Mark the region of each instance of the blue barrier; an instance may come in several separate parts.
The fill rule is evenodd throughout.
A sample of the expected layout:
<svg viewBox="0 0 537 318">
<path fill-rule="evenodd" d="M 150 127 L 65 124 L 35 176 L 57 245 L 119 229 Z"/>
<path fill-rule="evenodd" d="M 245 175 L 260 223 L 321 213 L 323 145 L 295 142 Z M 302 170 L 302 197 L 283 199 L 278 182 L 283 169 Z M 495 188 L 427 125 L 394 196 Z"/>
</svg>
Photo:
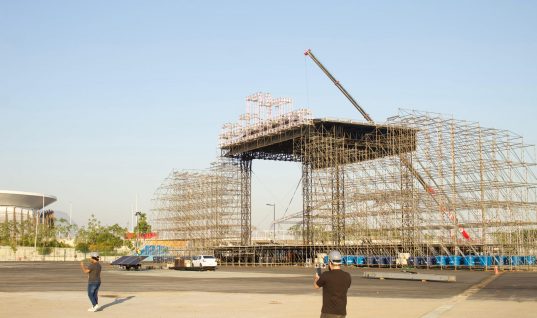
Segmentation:
<svg viewBox="0 0 537 318">
<path fill-rule="evenodd" d="M 385 256 L 387 257 L 382 257 L 380 258 L 381 264 L 382 265 L 392 265 L 393 261 L 393 258 L 390 256 Z"/>
<path fill-rule="evenodd" d="M 451 266 L 460 266 L 461 264 L 462 256 L 455 256 L 451 255 L 453 256 L 448 256 L 448 265 Z"/>
<path fill-rule="evenodd" d="M 365 265 L 366 261 L 366 257 L 364 256 L 356 256 L 356 265 Z"/>
<path fill-rule="evenodd" d="M 368 256 L 367 259 L 367 264 L 370 265 L 379 265 L 380 263 L 380 257 L 378 256 Z"/>
<path fill-rule="evenodd" d="M 477 257 L 473 256 L 464 256 L 463 259 L 463 265 L 466 266 L 475 266 L 476 260 Z"/>
<path fill-rule="evenodd" d="M 493 260 L 492 256 L 476 256 L 477 262 L 479 266 L 492 266 L 493 262 Z"/>
<path fill-rule="evenodd" d="M 521 256 L 511 256 L 510 259 L 510 264 L 514 266 L 523 265 L 524 263 L 524 258 Z"/>
<path fill-rule="evenodd" d="M 437 264 L 441 266 L 447 266 L 448 262 L 447 261 L 447 256 L 435 256 L 436 261 L 436 265 Z"/>
<path fill-rule="evenodd" d="M 416 265 L 425 266 L 429 265 L 429 266 L 438 264 L 437 263 L 436 258 L 431 256 L 427 257 L 415 257 L 415 259 L 414 261 Z"/>
<path fill-rule="evenodd" d="M 537 265 L 537 256 L 505 256 L 501 255 L 491 256 L 478 256 L 474 255 L 458 256 L 453 255 L 447 256 L 441 255 L 439 256 L 431 256 L 427 257 L 419 256 L 411 256 L 408 260 L 408 264 L 412 266 L 430 266 L 434 265 L 450 267 L 453 266 L 467 266 L 471 267 L 476 266 L 489 267 L 495 265 L 499 265 L 503 266 L 508 265 L 516 266 L 525 265 Z M 358 265 L 362 266 L 366 265 L 389 266 L 395 264 L 395 258 L 391 256 L 382 256 L 376 255 L 370 256 L 358 255 L 344 255 L 342 258 L 342 263 L 349 266 L 354 265 Z M 161 255 L 167 253 L 167 247 L 163 246 L 145 246 L 140 253 L 142 255 Z M 328 256 L 325 256 L 323 260 L 325 264 L 329 264 Z"/>
<path fill-rule="evenodd" d="M 526 265 L 536 265 L 537 261 L 537 257 L 535 256 L 509 256 L 499 255 L 497 256 L 493 256 L 493 264 L 496 265 L 504 266 L 509 265 L 515 266 Z"/>
<path fill-rule="evenodd" d="M 505 256 L 491 256 L 493 259 L 493 265 L 507 265 L 508 263 L 508 258 Z"/>
<path fill-rule="evenodd" d="M 365 265 L 367 260 L 368 259 L 364 256 L 346 255 L 345 255 L 341 257 L 341 262 L 345 265 Z M 329 261 L 327 256 L 326 255 L 323 259 L 324 264 L 328 265 Z"/>
<path fill-rule="evenodd" d="M 523 257 L 524 261 L 524 265 L 535 265 L 536 261 L 536 257 L 534 256 L 525 256 Z"/>
<path fill-rule="evenodd" d="M 344 255 L 346 256 L 342 256 L 342 263 L 345 265 L 355 265 L 356 263 L 355 258 L 356 260 L 356 256 L 348 255 Z"/>
</svg>

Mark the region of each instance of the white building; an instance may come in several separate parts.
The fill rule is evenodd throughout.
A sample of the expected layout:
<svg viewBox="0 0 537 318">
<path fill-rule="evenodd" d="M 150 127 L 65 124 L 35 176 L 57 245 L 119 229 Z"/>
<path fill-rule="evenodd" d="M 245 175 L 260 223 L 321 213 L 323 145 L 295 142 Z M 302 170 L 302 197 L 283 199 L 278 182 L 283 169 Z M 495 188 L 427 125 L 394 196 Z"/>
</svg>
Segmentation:
<svg viewBox="0 0 537 318">
<path fill-rule="evenodd" d="M 39 210 L 43 210 L 47 206 L 58 200 L 55 196 L 36 193 L 14 191 L 0 190 L 0 222 L 11 221 L 20 222 L 24 220 L 33 219 Z"/>
</svg>

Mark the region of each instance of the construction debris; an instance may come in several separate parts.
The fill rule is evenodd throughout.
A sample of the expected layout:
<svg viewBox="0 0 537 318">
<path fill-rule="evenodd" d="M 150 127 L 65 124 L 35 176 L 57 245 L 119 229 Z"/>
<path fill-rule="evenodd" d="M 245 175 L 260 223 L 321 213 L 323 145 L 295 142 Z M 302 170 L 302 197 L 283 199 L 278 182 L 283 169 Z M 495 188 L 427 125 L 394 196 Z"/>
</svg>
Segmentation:
<svg viewBox="0 0 537 318">
<path fill-rule="evenodd" d="M 364 272 L 362 276 L 364 278 L 379 279 L 383 280 L 384 279 L 409 280 L 421 281 L 444 282 L 456 282 L 456 276 L 452 275 L 443 275 L 429 274 L 415 273 L 417 274 L 411 273 L 405 273 L 383 272 Z"/>
</svg>

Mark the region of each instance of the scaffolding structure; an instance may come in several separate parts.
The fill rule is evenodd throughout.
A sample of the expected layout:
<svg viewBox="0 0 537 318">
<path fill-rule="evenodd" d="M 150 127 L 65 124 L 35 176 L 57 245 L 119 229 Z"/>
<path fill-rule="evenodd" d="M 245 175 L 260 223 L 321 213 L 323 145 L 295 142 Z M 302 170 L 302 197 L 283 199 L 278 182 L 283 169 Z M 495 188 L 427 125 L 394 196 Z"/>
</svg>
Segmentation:
<svg viewBox="0 0 537 318">
<path fill-rule="evenodd" d="M 269 136 L 273 136 L 287 131 L 292 128 L 299 127 L 305 123 L 311 121 L 311 112 L 307 109 L 303 109 L 293 110 L 293 100 L 290 98 L 273 98 L 270 93 L 265 93 L 259 92 L 246 97 L 246 112 L 239 116 L 239 121 L 236 123 L 228 123 L 224 124 L 222 132 L 220 135 L 220 148 L 228 147 L 234 144 L 252 141 Z"/>
<path fill-rule="evenodd" d="M 419 172 L 433 188 L 430 193 L 417 188 L 416 181 L 411 187 L 415 189 L 407 200 L 412 207 L 412 229 L 413 241 L 465 247 L 467 251 L 480 246 L 479 252 L 488 254 L 499 253 L 515 255 L 536 255 L 537 237 L 537 180 L 534 169 L 535 165 L 535 146 L 525 144 L 522 137 L 508 131 L 481 127 L 478 123 L 454 119 L 436 114 L 414 111 L 401 110 L 398 116 L 391 118 L 390 122 L 420 130 L 416 136 L 417 151 L 412 152 L 410 158 Z M 399 175 L 402 179 L 406 172 L 401 168 Z M 379 180 L 366 178 L 369 184 Z M 392 166 L 397 166 L 397 160 L 392 160 Z M 370 170 L 362 167 L 362 171 Z"/>
<path fill-rule="evenodd" d="M 291 98 L 274 98 L 268 93 L 257 93 L 246 98 L 247 110 L 236 123 L 224 125 L 220 138 L 222 158 L 206 172 L 173 171 L 156 193 L 153 225 L 162 239 L 188 240 L 189 249 L 213 251 L 221 260 L 234 264 L 273 263 L 284 264 L 310 262 L 320 253 L 336 248 L 344 254 L 395 258 L 402 254 L 418 257 L 485 255 L 537 256 L 537 180 L 534 168 L 536 164 L 534 146 L 525 144 L 522 137 L 508 131 L 481 127 L 478 123 L 460 120 L 438 114 L 405 110 L 381 124 L 332 119 L 313 119 L 308 109 L 293 110 Z M 262 247 L 251 240 L 251 173 L 253 159 L 301 162 L 302 166 L 302 189 L 303 211 L 281 221 L 296 225 L 291 236 L 297 237 L 296 228 L 300 227 L 300 240 Z"/>
<path fill-rule="evenodd" d="M 159 242 L 171 241 L 177 243 L 173 247 L 177 254 L 202 253 L 207 253 L 210 247 L 226 245 L 236 245 L 241 242 L 240 213 L 240 194 L 239 163 L 232 160 L 221 159 L 211 165 L 209 169 L 200 171 L 178 170 L 172 171 L 157 190 L 153 202 L 154 207 L 151 214 L 151 223 L 158 233 Z"/>
</svg>

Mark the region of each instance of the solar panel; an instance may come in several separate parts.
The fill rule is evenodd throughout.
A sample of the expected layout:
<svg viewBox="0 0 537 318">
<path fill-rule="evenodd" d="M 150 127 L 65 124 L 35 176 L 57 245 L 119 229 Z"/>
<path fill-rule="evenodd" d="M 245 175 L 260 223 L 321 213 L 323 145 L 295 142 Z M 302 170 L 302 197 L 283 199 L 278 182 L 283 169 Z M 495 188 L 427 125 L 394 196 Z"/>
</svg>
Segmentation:
<svg viewBox="0 0 537 318">
<path fill-rule="evenodd" d="M 131 260 L 132 256 L 123 256 L 121 257 L 115 261 L 110 264 L 114 265 L 125 265 Z"/>
<path fill-rule="evenodd" d="M 134 256 L 129 259 L 125 261 L 126 265 L 138 265 L 140 262 L 140 258 L 138 256 Z"/>
<path fill-rule="evenodd" d="M 123 256 L 119 258 L 111 263 L 111 265 L 130 266 L 132 266 L 139 265 L 141 261 L 148 257 L 146 256 Z"/>
<path fill-rule="evenodd" d="M 124 260 L 123 263 L 125 265 L 135 265 L 139 262 L 137 256 L 130 256 L 130 257 Z"/>
<path fill-rule="evenodd" d="M 111 265 L 121 265 L 124 260 L 129 257 L 131 256 L 123 256 L 119 258 L 112 262 Z"/>
</svg>

